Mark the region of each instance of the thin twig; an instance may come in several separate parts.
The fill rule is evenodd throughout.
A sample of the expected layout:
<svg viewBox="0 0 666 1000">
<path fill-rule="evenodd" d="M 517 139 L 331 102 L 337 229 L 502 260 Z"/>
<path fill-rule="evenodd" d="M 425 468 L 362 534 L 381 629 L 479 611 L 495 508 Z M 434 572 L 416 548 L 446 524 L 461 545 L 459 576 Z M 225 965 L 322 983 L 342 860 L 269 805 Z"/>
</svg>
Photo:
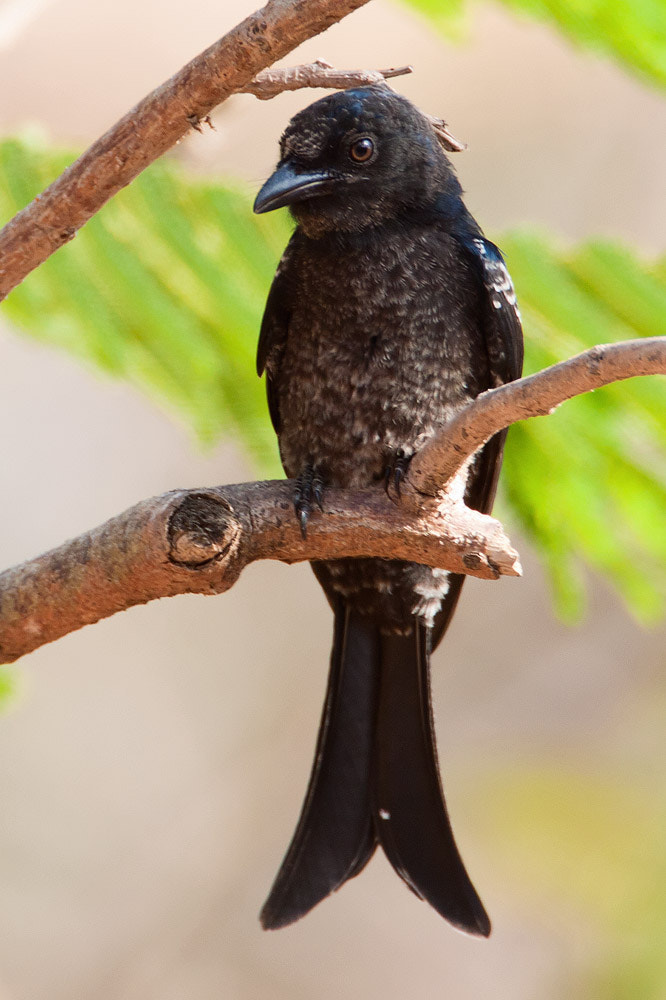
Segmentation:
<svg viewBox="0 0 666 1000">
<path fill-rule="evenodd" d="M 261 100 L 271 99 L 283 92 L 306 88 L 343 89 L 380 83 L 388 79 L 412 73 L 414 69 L 410 66 L 378 70 L 339 70 L 324 60 L 318 59 L 311 63 L 283 68 L 271 68 L 264 70 L 239 92 L 251 94 Z"/>
<path fill-rule="evenodd" d="M 412 73 L 414 68 L 410 65 L 382 70 L 342 70 L 334 68 L 331 64 L 320 58 L 311 63 L 283 68 L 272 67 L 259 73 L 250 83 L 242 88 L 241 92 L 251 94 L 261 100 L 271 99 L 283 92 L 305 88 L 343 89 L 382 83 L 388 79 Z M 454 137 L 443 119 L 425 114 L 439 142 L 446 151 L 459 152 L 467 149 L 467 145 Z"/>
<path fill-rule="evenodd" d="M 427 114 L 425 116 L 430 123 L 440 143 L 445 150 L 451 152 L 459 152 L 464 151 L 468 148 L 467 144 L 457 139 L 450 131 L 446 123 L 443 119 Z"/>
</svg>

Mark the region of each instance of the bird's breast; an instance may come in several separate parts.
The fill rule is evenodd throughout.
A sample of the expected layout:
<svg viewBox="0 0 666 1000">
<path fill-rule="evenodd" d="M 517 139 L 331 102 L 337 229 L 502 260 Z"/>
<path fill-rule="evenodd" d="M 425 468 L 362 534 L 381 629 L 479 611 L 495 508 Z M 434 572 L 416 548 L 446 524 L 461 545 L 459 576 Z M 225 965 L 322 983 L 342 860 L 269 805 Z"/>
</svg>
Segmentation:
<svg viewBox="0 0 666 1000">
<path fill-rule="evenodd" d="M 452 411 L 487 386 L 487 366 L 476 285 L 452 242 L 415 235 L 353 248 L 312 247 L 299 258 L 287 340 L 281 360 L 278 386 L 281 423 L 280 445 L 285 467 L 289 475 L 297 475 L 307 461 L 321 466 L 328 481 L 341 486 L 365 485 L 380 477 L 391 455 L 400 449 L 408 453 L 418 450 Z"/>
</svg>

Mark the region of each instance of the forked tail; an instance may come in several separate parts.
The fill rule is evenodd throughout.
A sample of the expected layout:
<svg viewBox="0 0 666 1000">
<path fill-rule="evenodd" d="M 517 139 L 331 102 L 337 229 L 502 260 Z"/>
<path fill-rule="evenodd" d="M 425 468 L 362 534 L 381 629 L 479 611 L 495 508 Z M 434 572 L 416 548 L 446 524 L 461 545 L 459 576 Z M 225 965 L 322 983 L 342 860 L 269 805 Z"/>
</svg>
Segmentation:
<svg viewBox="0 0 666 1000">
<path fill-rule="evenodd" d="M 416 894 L 431 904 L 445 919 L 466 932 L 488 936 L 491 924 L 465 869 L 455 843 L 444 800 L 437 763 L 430 696 L 428 630 L 419 622 L 408 636 L 382 634 L 377 625 L 347 606 L 337 610 L 328 687 L 310 782 L 297 828 L 260 917 L 265 929 L 275 929 L 297 920 L 364 867 L 379 841 L 394 869 Z"/>
</svg>

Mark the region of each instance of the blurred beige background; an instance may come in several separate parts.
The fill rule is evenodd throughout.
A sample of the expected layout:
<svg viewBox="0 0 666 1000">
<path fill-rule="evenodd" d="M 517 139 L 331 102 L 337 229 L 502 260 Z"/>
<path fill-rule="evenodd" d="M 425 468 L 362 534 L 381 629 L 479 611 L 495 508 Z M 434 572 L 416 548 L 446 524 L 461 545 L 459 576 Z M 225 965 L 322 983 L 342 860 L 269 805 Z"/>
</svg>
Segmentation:
<svg viewBox="0 0 666 1000">
<path fill-rule="evenodd" d="M 36 652 L 21 665 L 22 697 L 0 721 L 0 1000 L 172 1000 L 403 997 L 514 1000 L 571 996 L 576 976 L 603 959 L 603 944 L 591 914 L 543 889 L 549 860 L 535 843 L 525 877 L 517 877 L 504 830 L 493 827 L 505 774 L 515 765 L 541 761 L 580 773 L 654 774 L 657 786 L 666 787 L 657 703 L 663 703 L 664 633 L 638 631 L 613 596 L 594 580 L 587 621 L 572 631 L 554 621 L 541 569 L 523 546 L 525 578 L 493 585 L 470 581 L 452 631 L 437 658 L 434 678 L 440 752 L 450 809 L 464 856 L 494 921 L 493 937 L 484 943 L 456 934 L 405 889 L 380 857 L 357 879 L 290 930 L 262 933 L 256 916 L 293 830 L 305 788 L 324 689 L 331 628 L 329 610 L 306 566 L 254 565 L 231 592 L 219 599 L 179 598 L 132 610 Z M 575 50 L 539 26 L 515 21 L 494 6 L 475 7 L 466 45 L 448 45 L 407 11 L 377 1 L 305 46 L 290 62 L 321 56 L 343 66 L 413 63 L 417 72 L 397 88 L 446 121 L 471 150 L 456 160 L 472 209 L 489 233 L 521 223 L 549 226 L 568 240 L 599 232 L 627 238 L 647 253 L 663 248 L 666 136 L 659 98 L 614 67 Z M 0 545 L 3 566 L 23 560 L 108 517 L 137 500 L 173 487 L 237 481 L 253 474 L 230 442 L 203 456 L 182 428 L 131 390 L 16 336 L 4 325 L 0 331 L 0 422 L 2 426 Z M 59 141 L 86 142 L 254 7 L 249 0 L 226 0 L 225 5 L 169 0 L 0 0 L 0 132 L 37 124 Z M 216 131 L 193 136 L 174 153 L 198 170 L 239 174 L 253 191 L 270 172 L 280 131 L 292 113 L 318 95 L 298 93 L 264 104 L 240 96 L 215 115 Z"/>
</svg>

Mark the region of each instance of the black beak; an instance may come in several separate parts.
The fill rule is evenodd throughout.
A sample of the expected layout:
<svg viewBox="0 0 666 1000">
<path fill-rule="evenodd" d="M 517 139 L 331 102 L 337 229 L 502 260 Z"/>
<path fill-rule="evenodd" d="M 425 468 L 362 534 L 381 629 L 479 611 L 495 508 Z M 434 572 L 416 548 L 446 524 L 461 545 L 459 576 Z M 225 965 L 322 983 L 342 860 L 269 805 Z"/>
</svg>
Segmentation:
<svg viewBox="0 0 666 1000">
<path fill-rule="evenodd" d="M 255 213 L 260 214 L 315 196 L 326 193 L 334 182 L 330 174 L 324 170 L 302 171 L 296 170 L 293 164 L 286 160 L 272 175 L 263 186 L 256 197 L 253 208 Z"/>
</svg>

